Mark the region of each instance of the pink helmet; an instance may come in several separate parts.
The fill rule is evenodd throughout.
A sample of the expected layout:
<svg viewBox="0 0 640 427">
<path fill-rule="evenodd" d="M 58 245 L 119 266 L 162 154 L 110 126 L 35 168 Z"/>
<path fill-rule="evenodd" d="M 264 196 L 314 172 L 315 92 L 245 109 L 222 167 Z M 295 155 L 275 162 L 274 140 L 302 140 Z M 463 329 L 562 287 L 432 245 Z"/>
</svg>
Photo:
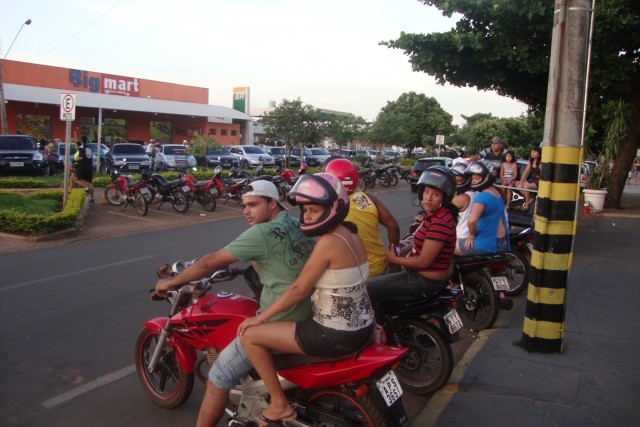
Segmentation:
<svg viewBox="0 0 640 427">
<path fill-rule="evenodd" d="M 300 227 L 304 234 L 308 236 L 316 236 L 324 234 L 342 222 L 348 214 L 350 204 L 348 195 L 346 189 L 338 177 L 328 173 L 318 173 L 311 175 L 301 175 L 287 197 L 291 205 L 318 204 L 325 207 L 325 211 L 318 221 L 312 224 L 305 224 L 302 211 L 300 217 Z"/>
</svg>

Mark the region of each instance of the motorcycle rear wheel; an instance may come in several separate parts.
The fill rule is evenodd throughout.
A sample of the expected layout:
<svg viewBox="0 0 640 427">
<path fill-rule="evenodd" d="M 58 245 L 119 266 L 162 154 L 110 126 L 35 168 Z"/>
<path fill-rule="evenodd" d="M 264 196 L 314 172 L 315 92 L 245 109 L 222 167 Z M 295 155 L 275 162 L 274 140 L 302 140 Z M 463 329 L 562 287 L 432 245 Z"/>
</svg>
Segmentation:
<svg viewBox="0 0 640 427">
<path fill-rule="evenodd" d="M 524 254 L 516 250 L 505 252 L 505 256 L 509 259 L 508 276 L 509 290 L 503 292 L 508 296 L 513 296 L 518 295 L 524 291 L 528 286 L 531 267 L 529 261 Z"/>
<path fill-rule="evenodd" d="M 387 423 L 383 415 L 368 393 L 361 396 L 356 396 L 352 390 L 346 387 L 339 386 L 332 388 L 319 390 L 315 391 L 307 400 L 312 406 L 310 419 L 311 425 L 318 426 L 330 426 L 341 427 L 344 425 L 332 418 L 325 421 L 322 416 L 322 412 L 328 412 L 348 421 L 344 426 L 381 427 L 387 427 Z M 318 412 L 313 411 L 314 406 Z"/>
<path fill-rule="evenodd" d="M 214 212 L 216 208 L 217 204 L 216 200 L 210 193 L 206 193 L 204 194 L 203 194 L 200 201 L 202 205 L 204 210 L 208 212 Z"/>
<path fill-rule="evenodd" d="M 487 274 L 481 271 L 476 271 L 463 276 L 463 285 L 464 293 L 457 307 L 463 323 L 467 328 L 478 331 L 492 327 L 498 315 L 499 309 L 499 299 L 495 292 L 491 281 Z"/>
<path fill-rule="evenodd" d="M 392 331 L 388 324 L 385 333 L 390 344 L 406 347 L 410 350 L 401 358 L 395 372 L 404 389 L 417 394 L 428 394 L 439 390 L 449 379 L 453 369 L 453 354 L 450 344 L 445 340 L 437 327 L 419 319 L 396 318 L 393 322 Z"/>
<path fill-rule="evenodd" d="M 178 190 L 174 190 L 172 194 L 171 204 L 176 211 L 180 213 L 185 213 L 189 210 L 190 202 L 187 197 L 182 191 Z"/>
<path fill-rule="evenodd" d="M 194 375 L 186 373 L 176 359 L 174 348 L 166 346 L 159 360 L 155 370 L 151 373 L 147 369 L 157 344 L 159 336 L 158 332 L 142 327 L 135 344 L 135 363 L 138 379 L 154 403 L 166 409 L 172 409 L 178 407 L 188 400 L 192 391 L 194 382 Z"/>
<path fill-rule="evenodd" d="M 367 189 L 367 183 L 365 179 L 360 178 L 358 181 L 356 188 L 358 192 L 365 192 Z"/>
<path fill-rule="evenodd" d="M 116 187 L 107 187 L 104 193 L 105 197 L 109 204 L 119 206 L 123 205 L 124 194 L 121 190 Z"/>
<path fill-rule="evenodd" d="M 134 204 L 138 213 L 139 213 L 143 216 L 147 215 L 148 211 L 148 203 L 146 198 L 138 191 L 137 191 L 134 196 Z"/>
</svg>

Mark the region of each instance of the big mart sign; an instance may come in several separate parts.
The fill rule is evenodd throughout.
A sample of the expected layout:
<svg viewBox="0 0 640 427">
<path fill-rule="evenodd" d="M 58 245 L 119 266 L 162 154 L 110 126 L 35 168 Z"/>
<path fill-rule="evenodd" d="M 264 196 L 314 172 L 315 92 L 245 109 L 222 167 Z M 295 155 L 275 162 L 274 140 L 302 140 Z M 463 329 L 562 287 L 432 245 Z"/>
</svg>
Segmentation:
<svg viewBox="0 0 640 427">
<path fill-rule="evenodd" d="M 73 69 L 69 69 L 69 83 L 76 89 L 88 91 L 94 93 L 99 93 L 126 96 L 140 96 L 139 80 L 135 78 L 95 73 L 91 73 L 87 71 Z"/>
</svg>

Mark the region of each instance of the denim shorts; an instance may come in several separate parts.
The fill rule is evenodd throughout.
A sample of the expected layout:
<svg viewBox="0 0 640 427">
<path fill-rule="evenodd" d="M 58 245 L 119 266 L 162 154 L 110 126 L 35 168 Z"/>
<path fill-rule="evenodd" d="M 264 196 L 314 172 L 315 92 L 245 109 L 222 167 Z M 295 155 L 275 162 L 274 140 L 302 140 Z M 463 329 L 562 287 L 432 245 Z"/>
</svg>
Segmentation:
<svg viewBox="0 0 640 427">
<path fill-rule="evenodd" d="M 469 250 L 465 249 L 465 243 L 468 238 L 460 238 L 459 241 L 459 246 L 463 256 L 484 255 L 491 255 L 495 253 L 489 252 L 473 247 Z M 508 250 L 508 246 L 509 242 L 507 238 L 503 237 L 504 238 L 496 238 L 496 250 L 495 254 L 499 254 L 504 253 Z"/>
<path fill-rule="evenodd" d="M 253 367 L 241 344 L 240 340 L 237 336 L 219 355 L 209 372 L 209 378 L 219 389 L 230 389 L 237 385 L 242 377 L 252 370 Z"/>
</svg>

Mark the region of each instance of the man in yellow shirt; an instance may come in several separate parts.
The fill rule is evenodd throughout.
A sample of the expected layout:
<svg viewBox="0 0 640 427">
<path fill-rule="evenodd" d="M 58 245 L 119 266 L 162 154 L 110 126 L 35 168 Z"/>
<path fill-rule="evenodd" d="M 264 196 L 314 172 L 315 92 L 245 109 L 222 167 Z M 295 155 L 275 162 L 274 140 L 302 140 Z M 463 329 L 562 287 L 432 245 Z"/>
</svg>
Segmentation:
<svg viewBox="0 0 640 427">
<path fill-rule="evenodd" d="M 378 228 L 378 224 L 382 224 L 386 229 L 389 243 L 398 246 L 399 242 L 400 232 L 398 224 L 386 206 L 374 196 L 356 190 L 359 177 L 358 170 L 352 162 L 343 158 L 335 158 L 325 164 L 324 171 L 338 177 L 348 191 L 350 199 L 350 209 L 345 221 L 350 221 L 358 226 L 358 234 L 364 244 L 367 254 L 371 277 L 387 273 L 389 265 L 385 258 L 386 247 L 382 242 Z"/>
</svg>

